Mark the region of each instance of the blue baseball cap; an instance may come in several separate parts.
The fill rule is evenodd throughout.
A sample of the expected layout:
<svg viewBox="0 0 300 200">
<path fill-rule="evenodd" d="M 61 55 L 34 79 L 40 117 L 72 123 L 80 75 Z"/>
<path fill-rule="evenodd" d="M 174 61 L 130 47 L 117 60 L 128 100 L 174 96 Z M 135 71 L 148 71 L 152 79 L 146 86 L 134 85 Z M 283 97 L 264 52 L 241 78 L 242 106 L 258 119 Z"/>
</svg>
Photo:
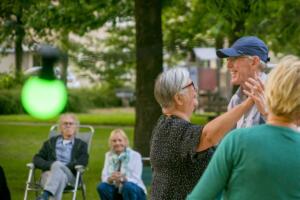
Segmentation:
<svg viewBox="0 0 300 200">
<path fill-rule="evenodd" d="M 235 41 L 233 45 L 229 48 L 218 49 L 216 53 L 219 58 L 236 57 L 244 55 L 257 56 L 263 61 L 266 63 L 271 59 L 268 56 L 268 48 L 264 42 L 258 38 L 254 36 L 244 36 Z"/>
</svg>

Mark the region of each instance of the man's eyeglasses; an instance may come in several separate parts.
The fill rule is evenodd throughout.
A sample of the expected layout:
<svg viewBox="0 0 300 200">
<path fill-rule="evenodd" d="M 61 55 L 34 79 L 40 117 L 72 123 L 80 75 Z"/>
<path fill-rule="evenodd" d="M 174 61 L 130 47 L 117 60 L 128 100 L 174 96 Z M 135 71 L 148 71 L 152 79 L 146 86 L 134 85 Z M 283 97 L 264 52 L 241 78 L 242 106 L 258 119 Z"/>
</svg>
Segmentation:
<svg viewBox="0 0 300 200">
<path fill-rule="evenodd" d="M 72 126 L 76 124 L 73 122 L 62 122 L 62 125 L 65 126 Z"/>
<path fill-rule="evenodd" d="M 196 90 L 196 88 L 193 81 L 192 82 L 185 86 L 181 88 L 182 90 L 187 88 L 191 86 L 193 86 L 194 90 Z"/>
</svg>

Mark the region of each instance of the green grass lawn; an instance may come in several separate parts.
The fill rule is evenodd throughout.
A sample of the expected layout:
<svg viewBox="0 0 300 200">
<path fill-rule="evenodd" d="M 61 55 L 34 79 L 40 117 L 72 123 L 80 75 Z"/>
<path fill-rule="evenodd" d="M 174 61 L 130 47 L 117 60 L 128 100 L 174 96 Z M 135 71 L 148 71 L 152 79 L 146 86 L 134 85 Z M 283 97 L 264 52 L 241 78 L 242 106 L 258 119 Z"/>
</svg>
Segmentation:
<svg viewBox="0 0 300 200">
<path fill-rule="evenodd" d="M 42 125 L 42 126 L 7 125 L 0 124 L 0 165 L 4 168 L 6 176 L 12 197 L 13 200 L 18 200 L 23 199 L 25 188 L 25 184 L 28 174 L 28 170 L 25 163 L 31 162 L 33 156 L 40 148 L 44 140 L 47 139 L 48 135 L 49 126 Z M 104 155 L 108 148 L 108 136 L 113 128 L 96 128 L 91 148 L 88 170 L 85 175 L 85 180 L 87 187 L 87 200 L 95 200 L 99 199 L 96 190 L 96 186 L 100 180 L 101 172 L 104 160 Z M 128 135 L 131 143 L 133 139 L 133 128 L 126 127 L 124 129 Z M 34 191 L 29 194 L 29 199 L 35 199 Z M 67 194 L 63 199 L 71 199 L 71 195 Z M 81 199 L 81 193 L 78 193 L 78 199 Z"/>
<path fill-rule="evenodd" d="M 0 115 L 0 165 L 4 168 L 13 200 L 18 200 L 23 199 L 28 172 L 26 165 L 27 163 L 31 162 L 33 155 L 40 149 L 43 142 L 47 139 L 49 131 L 50 125 L 56 123 L 57 118 L 45 121 L 38 120 L 27 115 Z M 135 118 L 133 110 L 125 110 L 114 109 L 88 114 L 77 114 L 80 120 L 81 124 L 86 124 L 95 125 L 95 132 L 92 143 L 90 154 L 90 160 L 88 170 L 85 175 L 85 182 L 87 186 L 87 200 L 95 200 L 99 199 L 96 191 L 96 187 L 100 180 L 101 172 L 103 165 L 105 152 L 109 150 L 108 143 L 108 137 L 114 126 L 115 127 L 123 127 L 129 137 L 131 145 L 133 142 L 133 130 Z M 204 124 L 207 120 L 207 116 L 192 116 L 192 122 L 196 124 Z M 34 193 L 32 191 L 28 199 L 35 199 Z M 71 195 L 64 195 L 64 199 L 71 199 Z M 111 125 L 106 127 L 98 126 L 99 125 Z M 81 200 L 81 192 L 78 196 Z"/>
<path fill-rule="evenodd" d="M 112 112 L 110 113 L 103 113 L 99 114 L 95 113 L 83 114 L 76 114 L 80 120 L 81 124 L 100 125 L 111 125 L 116 126 L 120 125 L 125 126 L 134 126 L 135 120 L 135 118 L 134 113 Z M 32 117 L 28 115 L 0 115 L 0 124 L 13 122 L 14 123 L 26 122 L 31 123 L 44 123 L 53 124 L 57 122 L 58 118 L 55 118 L 47 120 L 40 120 Z M 202 124 L 206 123 L 207 119 L 210 115 L 193 115 L 191 119 L 191 122 L 197 124 Z"/>
<path fill-rule="evenodd" d="M 133 126 L 135 121 L 135 118 L 133 113 L 105 113 L 99 114 L 94 113 L 90 114 L 76 114 L 78 117 L 81 124 L 110 125 L 116 125 Z M 32 117 L 28 115 L 0 115 L 0 121 L 1 123 L 10 122 L 17 122 L 42 123 L 48 123 L 52 124 L 57 123 L 58 119 L 57 117 L 52 119 L 46 120 L 40 120 Z"/>
</svg>

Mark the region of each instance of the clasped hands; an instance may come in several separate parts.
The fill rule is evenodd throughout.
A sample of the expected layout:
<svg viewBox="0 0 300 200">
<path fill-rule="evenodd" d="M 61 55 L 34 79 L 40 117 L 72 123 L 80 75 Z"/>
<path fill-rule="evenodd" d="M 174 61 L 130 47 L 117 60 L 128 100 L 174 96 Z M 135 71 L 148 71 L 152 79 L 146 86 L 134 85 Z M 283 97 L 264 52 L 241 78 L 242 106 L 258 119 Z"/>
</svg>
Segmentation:
<svg viewBox="0 0 300 200">
<path fill-rule="evenodd" d="M 108 182 L 111 183 L 112 183 L 117 186 L 118 186 L 122 183 L 127 180 L 125 175 L 124 175 L 120 172 L 113 172 L 111 176 L 108 178 Z"/>
</svg>

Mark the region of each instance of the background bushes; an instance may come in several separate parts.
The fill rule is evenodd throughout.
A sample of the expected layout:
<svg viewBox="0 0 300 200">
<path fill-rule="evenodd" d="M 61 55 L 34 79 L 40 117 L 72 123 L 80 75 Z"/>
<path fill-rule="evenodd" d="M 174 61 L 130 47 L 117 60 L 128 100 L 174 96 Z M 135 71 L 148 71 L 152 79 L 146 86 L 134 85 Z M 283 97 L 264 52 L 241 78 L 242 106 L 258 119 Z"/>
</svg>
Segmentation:
<svg viewBox="0 0 300 200">
<path fill-rule="evenodd" d="M 11 74 L 1 73 L 0 74 L 0 90 L 5 89 L 9 89 L 17 87 L 18 85 L 15 80 L 13 76 Z"/>
<path fill-rule="evenodd" d="M 21 105 L 20 94 L 20 90 L 18 89 L 10 90 L 6 89 L 2 89 L 1 91 L 0 89 L 0 114 L 19 114 L 24 113 L 23 109 Z"/>
<path fill-rule="evenodd" d="M 97 108 L 116 107 L 120 107 L 122 104 L 121 100 L 116 97 L 114 91 L 107 88 L 101 87 L 103 88 L 97 87 L 96 88 L 82 89 L 69 89 L 68 94 L 68 101 L 67 105 L 65 109 L 69 112 L 73 112 L 77 113 L 86 112 L 90 109 Z M 14 89 L 0 89 L 0 114 L 21 114 L 25 112 L 21 105 L 21 97 L 20 99 L 21 90 L 19 87 Z"/>
</svg>

